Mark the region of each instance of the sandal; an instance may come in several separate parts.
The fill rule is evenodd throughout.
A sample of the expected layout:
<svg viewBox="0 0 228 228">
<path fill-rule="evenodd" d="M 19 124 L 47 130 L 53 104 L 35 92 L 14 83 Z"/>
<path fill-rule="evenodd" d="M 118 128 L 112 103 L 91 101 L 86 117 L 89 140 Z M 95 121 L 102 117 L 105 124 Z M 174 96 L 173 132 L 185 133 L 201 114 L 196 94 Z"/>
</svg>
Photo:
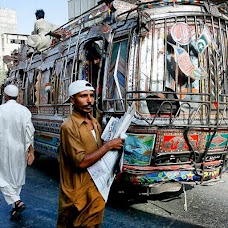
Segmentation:
<svg viewBox="0 0 228 228">
<path fill-rule="evenodd" d="M 20 216 L 21 218 L 21 213 L 26 209 L 26 205 L 20 200 L 19 199 L 16 203 L 15 201 L 15 208 L 13 208 L 13 210 L 11 212 L 11 216 L 10 221 L 13 221 L 19 218 Z"/>
</svg>

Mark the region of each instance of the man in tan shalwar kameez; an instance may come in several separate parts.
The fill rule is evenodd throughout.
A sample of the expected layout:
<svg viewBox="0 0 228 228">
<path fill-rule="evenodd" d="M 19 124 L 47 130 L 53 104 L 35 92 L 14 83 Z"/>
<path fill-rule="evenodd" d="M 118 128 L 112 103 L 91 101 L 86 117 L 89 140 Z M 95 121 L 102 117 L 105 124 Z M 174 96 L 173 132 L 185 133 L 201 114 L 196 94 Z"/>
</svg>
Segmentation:
<svg viewBox="0 0 228 228">
<path fill-rule="evenodd" d="M 78 80 L 70 84 L 69 89 L 69 98 L 74 108 L 72 115 L 65 121 L 61 127 L 61 142 L 59 148 L 60 176 L 59 206 L 58 211 L 57 227 L 61 228 L 65 227 L 69 228 L 74 227 L 100 227 L 103 219 L 105 204 L 105 202 L 95 185 L 90 175 L 86 169 L 93 164 L 106 154 L 110 150 L 120 150 L 122 147 L 123 139 L 119 138 L 110 141 L 102 145 L 101 137 L 101 127 L 97 120 L 90 115 L 94 101 L 94 88 L 86 81 L 82 80 Z"/>
</svg>

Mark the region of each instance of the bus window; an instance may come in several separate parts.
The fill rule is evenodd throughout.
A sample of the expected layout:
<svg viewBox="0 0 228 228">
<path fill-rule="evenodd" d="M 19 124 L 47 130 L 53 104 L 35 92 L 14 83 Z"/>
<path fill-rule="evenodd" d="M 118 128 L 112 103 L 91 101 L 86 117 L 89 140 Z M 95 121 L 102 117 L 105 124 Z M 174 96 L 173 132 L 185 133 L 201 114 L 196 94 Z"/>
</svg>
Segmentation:
<svg viewBox="0 0 228 228">
<path fill-rule="evenodd" d="M 64 67 L 63 71 L 59 84 L 59 89 L 58 102 L 59 104 L 63 104 L 66 100 L 68 97 L 68 88 L 71 82 L 71 78 L 73 63 L 73 59 L 69 59 L 64 62 Z"/>
<path fill-rule="evenodd" d="M 42 74 L 40 84 L 40 92 L 39 90 L 40 96 L 40 105 L 44 105 L 52 103 L 51 102 L 51 97 L 50 92 L 51 94 L 50 78 L 50 70 L 46 70 L 42 72 Z"/>
<path fill-rule="evenodd" d="M 35 96 L 34 88 L 35 82 L 34 84 L 34 79 L 36 75 L 35 76 L 35 71 L 33 70 L 31 70 L 27 72 L 26 82 L 25 87 L 27 92 L 26 95 L 25 100 L 27 101 L 26 104 L 29 105 L 34 105 L 34 94 Z"/>
<path fill-rule="evenodd" d="M 175 115 L 176 113 L 183 114 L 184 112 L 189 113 L 189 109 L 197 108 L 201 105 L 196 101 L 200 101 L 203 99 L 199 95 L 201 85 L 201 81 L 192 79 L 184 74 L 179 67 L 174 58 L 176 45 L 170 36 L 164 34 L 169 34 L 173 23 L 170 22 L 165 25 L 155 24 L 153 28 L 149 30 L 147 34 L 141 38 L 140 49 L 140 66 L 139 64 L 140 71 L 136 90 L 141 91 L 138 95 L 140 99 L 139 106 L 139 112 L 143 115 L 149 116 L 152 114 L 156 114 L 159 109 L 159 114 Z M 194 43 L 184 47 L 186 53 L 189 57 L 193 66 L 197 68 L 199 64 L 198 54 Z M 194 31 L 194 26 L 190 26 L 191 30 Z M 184 98 L 186 102 L 181 102 Z M 150 98 L 146 100 L 146 102 L 144 98 Z M 196 39 L 192 37 L 193 40 Z M 187 102 L 191 101 L 191 103 Z"/>
<path fill-rule="evenodd" d="M 103 54 L 106 49 L 104 40 L 89 40 L 89 41 L 80 46 L 79 50 L 78 67 L 77 66 L 78 72 L 78 79 L 86 80 L 90 82 L 93 86 L 94 87 L 96 92 L 95 95 L 95 106 L 100 110 L 102 110 L 102 104 L 101 100 L 102 94 L 103 81 L 104 71 L 105 59 L 103 58 Z M 94 114 L 95 117 L 98 114 Z"/>
<path fill-rule="evenodd" d="M 52 74 L 53 82 L 53 88 L 54 86 L 53 94 L 54 92 L 53 97 L 53 102 L 54 104 L 63 103 L 59 100 L 60 96 L 61 84 L 63 65 L 63 61 L 61 58 L 59 61 L 58 59 L 55 63 Z"/>
<path fill-rule="evenodd" d="M 80 47 L 79 52 L 79 57 L 78 66 L 79 70 L 78 79 L 86 80 L 92 83 L 92 84 L 95 88 L 97 85 L 97 80 L 99 76 L 99 71 L 101 66 L 101 62 L 103 49 L 104 42 L 102 40 L 96 41 L 93 40 L 86 43 L 82 46 Z"/>
<path fill-rule="evenodd" d="M 124 102 L 126 86 L 127 67 L 128 49 L 128 40 L 126 39 L 122 40 L 114 41 L 112 49 L 111 59 L 110 60 L 109 67 L 109 71 L 107 81 L 106 93 L 106 97 L 108 101 L 108 110 L 119 111 L 124 111 Z"/>
</svg>

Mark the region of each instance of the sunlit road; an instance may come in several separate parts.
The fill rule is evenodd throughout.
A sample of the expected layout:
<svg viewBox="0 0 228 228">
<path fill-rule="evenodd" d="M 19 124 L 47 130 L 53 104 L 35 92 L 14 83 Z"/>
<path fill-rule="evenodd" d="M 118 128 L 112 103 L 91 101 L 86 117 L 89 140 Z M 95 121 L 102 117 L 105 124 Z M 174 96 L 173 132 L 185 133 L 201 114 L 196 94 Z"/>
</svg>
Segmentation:
<svg viewBox="0 0 228 228">
<path fill-rule="evenodd" d="M 148 197 L 146 196 L 138 196 L 134 198 L 125 199 L 121 194 L 118 198 L 113 199 L 107 204 L 105 214 L 104 220 L 102 228 L 127 228 L 131 227 L 136 228 L 171 227 L 175 228 L 202 227 L 215 227 L 222 228 L 228 227 L 228 174 L 223 176 L 222 181 L 212 186 L 196 186 L 186 191 L 187 203 L 187 211 L 184 210 L 184 194 L 180 192 L 175 194 L 165 194 Z M 0 228 L 52 228 L 56 227 L 56 222 L 58 199 L 58 164 L 56 160 L 48 158 L 44 156 L 40 156 L 32 166 L 27 169 L 27 181 L 22 192 L 22 200 L 26 203 L 27 207 L 23 214 L 21 221 L 13 222 L 9 221 L 11 207 L 6 204 L 0 193 Z"/>
</svg>

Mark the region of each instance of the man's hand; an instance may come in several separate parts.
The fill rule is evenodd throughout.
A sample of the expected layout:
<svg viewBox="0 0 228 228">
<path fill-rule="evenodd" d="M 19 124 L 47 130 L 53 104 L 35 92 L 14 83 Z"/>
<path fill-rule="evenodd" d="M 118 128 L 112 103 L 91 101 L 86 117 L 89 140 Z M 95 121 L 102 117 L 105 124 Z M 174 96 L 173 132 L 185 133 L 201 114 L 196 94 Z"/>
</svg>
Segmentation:
<svg viewBox="0 0 228 228">
<path fill-rule="evenodd" d="M 122 138 L 118 138 L 111 140 L 107 142 L 101 147 L 95 151 L 90 153 L 86 153 L 83 160 L 82 161 L 79 165 L 79 168 L 83 169 L 88 167 L 92 165 L 104 156 L 107 152 L 111 150 L 121 152 L 123 151 L 123 147 L 124 139 Z"/>
<path fill-rule="evenodd" d="M 33 162 L 35 158 L 34 153 L 28 153 L 27 156 L 27 161 L 28 165 L 31 165 Z"/>
<path fill-rule="evenodd" d="M 111 140 L 107 142 L 109 144 L 110 150 L 121 150 L 123 147 L 124 143 L 124 139 L 122 138 L 118 138 Z"/>
<path fill-rule="evenodd" d="M 27 164 L 30 165 L 32 164 L 35 158 L 34 153 L 34 149 L 31 144 L 29 147 L 29 150 L 27 156 Z"/>
</svg>

